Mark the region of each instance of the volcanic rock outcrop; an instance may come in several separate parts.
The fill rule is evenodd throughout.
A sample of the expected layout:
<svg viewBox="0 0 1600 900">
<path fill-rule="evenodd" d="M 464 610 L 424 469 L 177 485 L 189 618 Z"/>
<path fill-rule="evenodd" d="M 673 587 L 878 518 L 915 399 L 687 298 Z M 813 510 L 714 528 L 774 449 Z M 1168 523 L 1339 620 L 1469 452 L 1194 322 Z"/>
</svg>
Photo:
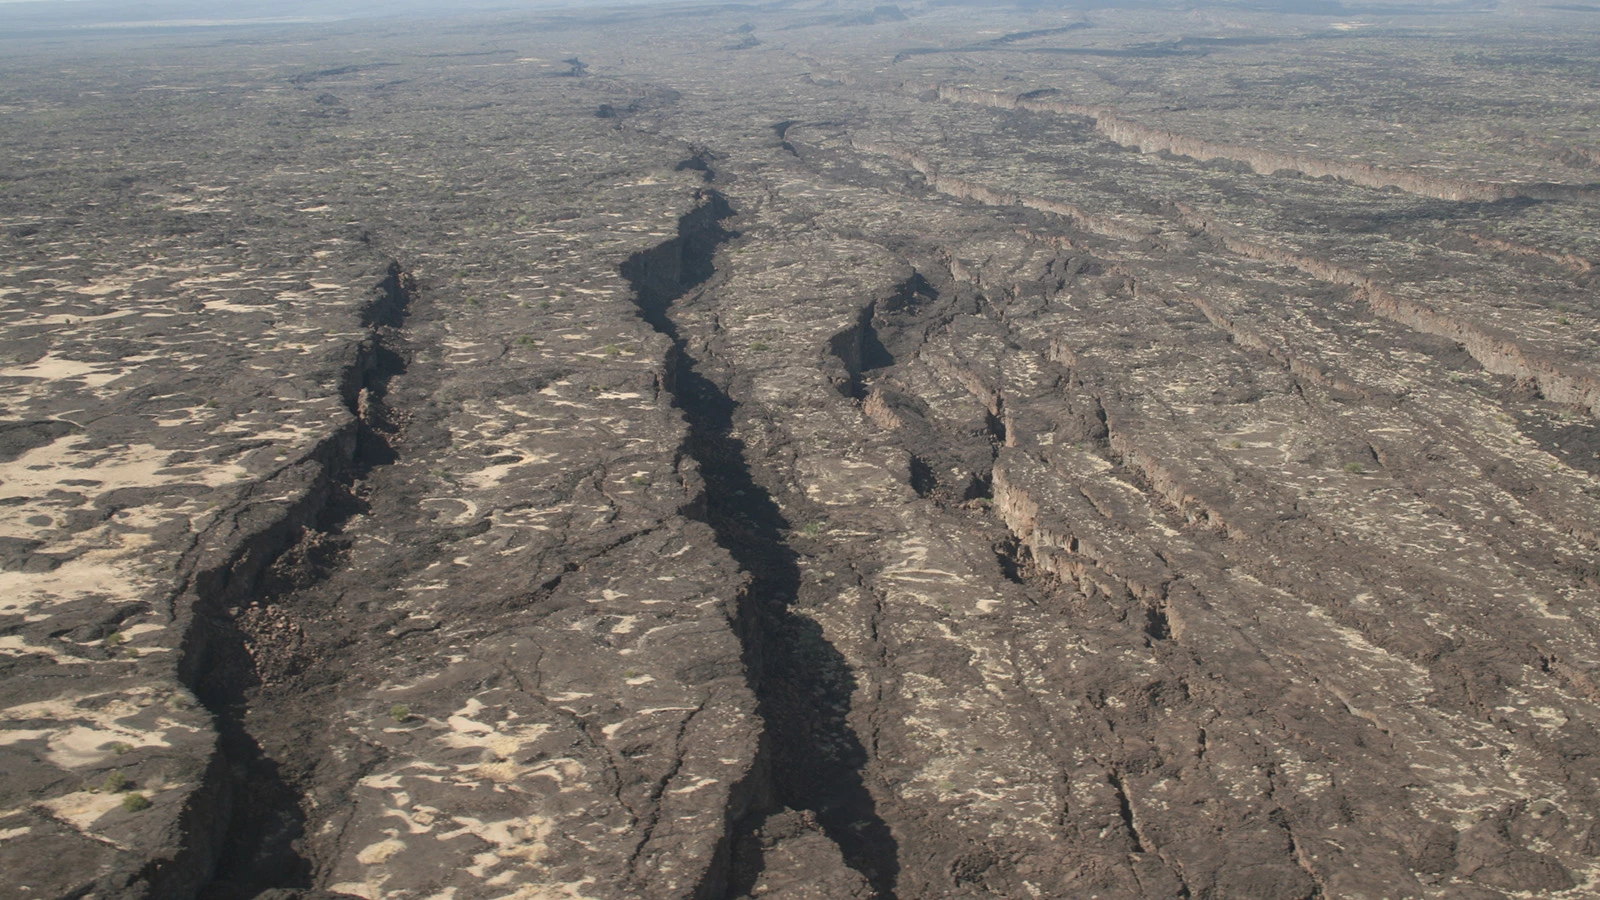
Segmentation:
<svg viewBox="0 0 1600 900">
<path fill-rule="evenodd" d="M 534 900 L 541 898 L 1581 898 L 1600 880 L 1600 469 L 1595 128 L 1591 15 L 1550 8 L 1448 28 L 1425 6 L 1328 17 L 1203 6 L 1187 12 L 798 3 L 769 7 L 653 6 L 115 37 L 9 39 L 0 72 L 0 335 L 0 867 L 19 898 Z M 1385 124 L 1350 111 L 1351 84 L 1385 97 Z"/>
</svg>

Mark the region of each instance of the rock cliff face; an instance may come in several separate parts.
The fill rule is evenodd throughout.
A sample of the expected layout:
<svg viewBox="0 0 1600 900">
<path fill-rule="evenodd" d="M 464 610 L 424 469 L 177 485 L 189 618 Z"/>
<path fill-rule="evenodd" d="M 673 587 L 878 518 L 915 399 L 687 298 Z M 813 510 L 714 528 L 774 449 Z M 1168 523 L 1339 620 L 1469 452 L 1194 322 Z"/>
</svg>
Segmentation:
<svg viewBox="0 0 1600 900">
<path fill-rule="evenodd" d="M 932 93 L 938 100 L 1012 110 L 1024 110 L 1082 117 L 1092 120 L 1097 133 L 1123 147 L 1151 154 L 1168 153 L 1201 161 L 1221 160 L 1241 164 L 1264 176 L 1284 171 L 1311 178 L 1330 178 L 1369 188 L 1397 188 L 1416 195 L 1451 201 L 1490 201 L 1517 198 L 1592 201 L 1600 195 L 1592 185 L 1494 183 L 1382 167 L 1367 163 L 1340 160 L 1237 144 L 1220 143 L 1142 124 L 1120 115 L 1112 108 L 1071 103 L 1051 96 L 1040 97 L 1031 92 L 1018 95 L 948 85 L 905 82 L 900 88 L 915 94 Z"/>
<path fill-rule="evenodd" d="M 403 22 L 53 45 L 19 40 L 0 68 L 0 234 L 0 404 L 0 864 L 18 897 L 525 900 L 544 898 L 1586 898 L 1600 878 L 1600 568 L 1600 391 L 1590 106 L 1569 98 L 1592 70 L 1582 13 L 1539 12 L 1510 37 L 1391 12 L 1381 33 L 1221 9 L 1216 20 L 1107 10 L 1070 18 L 934 4 L 854 9 L 663 7 L 423 24 Z M 1382 165 L 1335 150 L 1352 142 L 1332 88 L 1363 71 L 1419 134 L 1391 138 Z M 1538 135 L 1543 156 L 1469 155 L 1486 135 Z M 1384 74 L 1401 59 L 1434 68 L 1407 94 Z M 1282 142 L 1218 139 L 1227 126 Z"/>
</svg>

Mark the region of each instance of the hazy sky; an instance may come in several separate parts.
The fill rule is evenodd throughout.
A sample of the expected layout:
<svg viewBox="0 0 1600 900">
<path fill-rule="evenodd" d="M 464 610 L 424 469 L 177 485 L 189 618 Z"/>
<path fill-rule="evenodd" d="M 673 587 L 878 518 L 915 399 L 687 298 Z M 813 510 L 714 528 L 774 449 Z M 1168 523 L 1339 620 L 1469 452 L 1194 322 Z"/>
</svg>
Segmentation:
<svg viewBox="0 0 1600 900">
<path fill-rule="evenodd" d="M 667 0 L 267 0 L 245 4 L 203 0 L 0 0 L 0 31 L 14 34 L 65 29 L 128 26 L 145 27 L 241 24 L 335 19 L 379 15 L 445 14 L 490 9 L 527 9 L 584 6 L 600 7 L 662 2 Z"/>
</svg>

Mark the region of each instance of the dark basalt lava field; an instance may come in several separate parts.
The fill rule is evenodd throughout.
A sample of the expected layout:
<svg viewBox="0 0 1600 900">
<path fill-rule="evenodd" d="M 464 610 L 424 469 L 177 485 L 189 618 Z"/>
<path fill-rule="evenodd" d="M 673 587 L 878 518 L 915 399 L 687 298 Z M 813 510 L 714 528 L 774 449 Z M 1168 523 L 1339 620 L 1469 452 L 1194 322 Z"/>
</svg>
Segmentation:
<svg viewBox="0 0 1600 900">
<path fill-rule="evenodd" d="M 1600 6 L 1581 3 L 958 3 L 782 0 L 734 5 L 669 3 L 55 29 L 0 6 L 0 896 L 34 900 L 648 900 L 1019 898 L 1190 900 L 1478 900 L 1600 897 Z"/>
</svg>

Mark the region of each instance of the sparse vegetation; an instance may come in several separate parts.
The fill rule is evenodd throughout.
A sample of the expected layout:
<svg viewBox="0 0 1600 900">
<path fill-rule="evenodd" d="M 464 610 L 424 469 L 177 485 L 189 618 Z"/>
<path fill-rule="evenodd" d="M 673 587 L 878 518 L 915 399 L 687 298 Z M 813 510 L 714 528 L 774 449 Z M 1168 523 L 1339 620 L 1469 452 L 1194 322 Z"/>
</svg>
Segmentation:
<svg viewBox="0 0 1600 900">
<path fill-rule="evenodd" d="M 1357 475 L 1365 474 L 1365 468 L 1360 462 L 1349 462 L 1344 465 L 1343 470 L 1347 473 Z"/>
<path fill-rule="evenodd" d="M 397 723 L 404 723 L 408 721 L 412 718 L 412 713 L 410 708 L 407 704 L 401 703 L 397 703 L 392 705 L 389 711 L 390 718 Z"/>
<path fill-rule="evenodd" d="M 107 774 L 100 787 L 101 790 L 112 793 L 120 791 L 128 784 L 128 778 L 122 771 L 113 771 Z"/>
<path fill-rule="evenodd" d="M 132 813 L 136 813 L 149 808 L 152 804 L 143 794 L 135 792 L 131 792 L 124 795 L 121 801 L 121 807 L 126 811 Z"/>
</svg>

